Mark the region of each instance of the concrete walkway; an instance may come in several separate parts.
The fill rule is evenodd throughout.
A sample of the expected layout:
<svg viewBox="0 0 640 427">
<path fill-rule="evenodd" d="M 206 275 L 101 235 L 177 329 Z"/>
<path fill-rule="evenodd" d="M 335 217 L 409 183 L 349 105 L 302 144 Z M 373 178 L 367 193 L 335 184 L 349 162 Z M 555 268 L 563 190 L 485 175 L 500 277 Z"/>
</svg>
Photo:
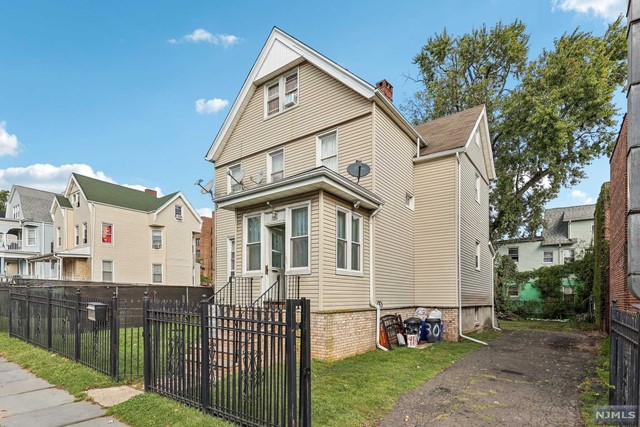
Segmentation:
<svg viewBox="0 0 640 427">
<path fill-rule="evenodd" d="M 46 381 L 38 378 L 15 364 L 0 358 L 0 426 L 9 427 L 36 426 L 40 427 L 83 426 L 97 426 L 126 427 L 126 425 L 110 417 L 106 417 L 104 408 L 94 403 L 86 402 L 76 402 L 73 396 L 63 390 L 57 389 Z"/>
</svg>

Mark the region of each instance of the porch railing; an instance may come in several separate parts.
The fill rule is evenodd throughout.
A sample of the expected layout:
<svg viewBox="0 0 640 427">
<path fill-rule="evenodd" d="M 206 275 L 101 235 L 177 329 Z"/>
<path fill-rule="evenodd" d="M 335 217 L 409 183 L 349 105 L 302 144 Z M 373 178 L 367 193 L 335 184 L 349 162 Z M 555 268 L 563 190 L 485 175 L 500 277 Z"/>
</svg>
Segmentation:
<svg viewBox="0 0 640 427">
<path fill-rule="evenodd" d="M 217 305 L 239 305 L 243 306 L 250 305 L 253 301 L 253 278 L 248 278 L 235 276 L 231 276 L 226 284 L 218 290 L 209 298 L 208 302 Z"/>
<path fill-rule="evenodd" d="M 300 277 L 298 276 L 278 276 L 277 280 L 254 301 L 251 305 L 260 307 L 272 304 L 283 304 L 288 299 L 299 299 Z"/>
</svg>

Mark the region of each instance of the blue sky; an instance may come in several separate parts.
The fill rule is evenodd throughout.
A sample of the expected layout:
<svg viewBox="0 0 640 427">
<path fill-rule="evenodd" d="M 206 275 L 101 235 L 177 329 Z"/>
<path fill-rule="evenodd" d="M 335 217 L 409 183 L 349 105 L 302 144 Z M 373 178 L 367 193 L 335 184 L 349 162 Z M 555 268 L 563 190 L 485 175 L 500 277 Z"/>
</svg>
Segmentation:
<svg viewBox="0 0 640 427">
<path fill-rule="evenodd" d="M 0 189 L 19 184 L 61 192 L 71 170 L 125 185 L 158 189 L 165 194 L 181 189 L 203 214 L 211 208 L 211 201 L 192 184 L 199 178 L 212 179 L 214 167 L 203 158 L 272 27 L 276 25 L 371 83 L 386 77 L 394 86 L 394 103 L 403 105 L 418 87 L 403 76 L 417 74 L 411 60 L 429 36 L 446 29 L 457 35 L 486 23 L 525 21 L 531 38 L 532 56 L 552 45 L 553 39 L 577 26 L 601 35 L 609 21 L 625 11 L 626 0 L 541 0 L 533 1 L 495 0 L 324 2 L 272 2 L 156 1 L 152 2 L 20 1 L 0 0 L 0 123 Z M 586 169 L 590 177 L 575 188 L 564 190 L 551 207 L 593 202 L 597 196 L 601 183 L 608 180 L 608 159 L 599 159 Z M 617 97 L 622 112 L 626 102 L 623 95 Z"/>
</svg>

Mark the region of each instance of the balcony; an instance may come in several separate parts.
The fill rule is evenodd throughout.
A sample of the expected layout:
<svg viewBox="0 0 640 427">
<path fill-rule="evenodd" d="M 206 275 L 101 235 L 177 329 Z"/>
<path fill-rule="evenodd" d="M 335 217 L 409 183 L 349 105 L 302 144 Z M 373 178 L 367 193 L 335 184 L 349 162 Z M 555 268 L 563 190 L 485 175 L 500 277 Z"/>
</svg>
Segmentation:
<svg viewBox="0 0 640 427">
<path fill-rule="evenodd" d="M 16 241 L 14 242 L 7 242 L 6 247 L 7 250 L 18 250 L 18 251 L 22 250 L 22 242 L 20 241 Z"/>
</svg>

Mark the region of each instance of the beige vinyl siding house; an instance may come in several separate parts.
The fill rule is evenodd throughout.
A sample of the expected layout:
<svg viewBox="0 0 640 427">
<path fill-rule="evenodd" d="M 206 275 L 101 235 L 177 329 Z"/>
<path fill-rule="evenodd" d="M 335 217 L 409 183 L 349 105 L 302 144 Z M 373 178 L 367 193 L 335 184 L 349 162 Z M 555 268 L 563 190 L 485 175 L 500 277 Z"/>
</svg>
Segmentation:
<svg viewBox="0 0 640 427">
<path fill-rule="evenodd" d="M 54 250 L 50 258 L 63 260 L 58 279 L 106 282 L 186 285 L 199 285 L 199 267 L 195 262 L 193 247 L 193 234 L 199 232 L 202 221 L 185 197 L 179 192 L 159 198 L 153 190 L 139 191 L 76 174 L 72 174 L 64 194 L 55 198 L 50 213 L 54 223 L 54 230 L 60 230 L 60 242 L 54 242 Z"/>
<path fill-rule="evenodd" d="M 392 87 L 384 80 L 374 87 L 277 28 L 273 30 L 205 158 L 215 164 L 217 290 L 251 280 L 253 296 L 278 288 L 288 276 L 300 282 L 300 296 L 311 299 L 313 317 L 313 357 L 338 358 L 376 348 L 376 314 L 400 313 L 410 317 L 417 306 L 442 309 L 446 339 L 457 339 L 462 324 L 465 331 L 491 324 L 492 286 L 489 235 L 488 185 L 495 175 L 484 106 L 478 107 L 414 128 L 392 104 Z M 358 160 L 371 167 L 370 173 L 359 179 L 347 173 L 347 167 Z M 480 144 L 475 146 L 475 132 L 480 132 Z M 475 199 L 476 187 L 480 192 L 480 204 Z M 476 270 L 476 253 L 480 256 Z"/>
</svg>

